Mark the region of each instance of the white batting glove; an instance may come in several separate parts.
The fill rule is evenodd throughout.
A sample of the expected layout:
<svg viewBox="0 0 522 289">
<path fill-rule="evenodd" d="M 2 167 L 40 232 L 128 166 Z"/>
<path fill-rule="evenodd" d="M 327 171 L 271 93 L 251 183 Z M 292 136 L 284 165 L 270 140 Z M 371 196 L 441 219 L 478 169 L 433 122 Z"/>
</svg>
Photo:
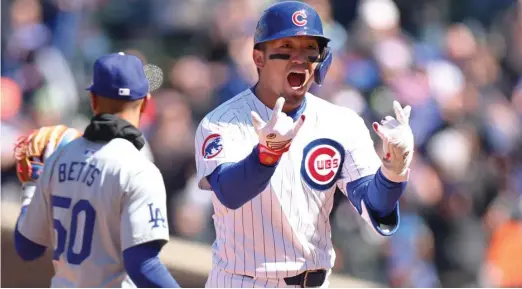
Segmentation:
<svg viewBox="0 0 522 289">
<path fill-rule="evenodd" d="M 412 107 L 408 106 L 402 108 L 398 101 L 394 101 L 393 106 L 396 117 L 396 119 L 390 116 L 386 116 L 384 120 L 380 124 L 376 122 L 373 123 L 373 129 L 383 141 L 383 148 L 384 154 L 381 169 L 385 177 L 391 181 L 396 182 L 402 182 L 408 180 L 409 174 L 409 167 L 413 158 L 414 146 L 414 139 L 412 131 L 409 125 L 409 119 Z"/>
<path fill-rule="evenodd" d="M 306 117 L 303 115 L 295 122 L 282 111 L 285 101 L 284 97 L 280 97 L 276 102 L 270 120 L 265 123 L 257 113 L 253 111 L 251 113 L 254 127 L 259 137 L 259 159 L 262 164 L 267 165 L 273 165 L 280 159 L 283 153 L 289 150 L 291 142 L 302 126 Z"/>
</svg>

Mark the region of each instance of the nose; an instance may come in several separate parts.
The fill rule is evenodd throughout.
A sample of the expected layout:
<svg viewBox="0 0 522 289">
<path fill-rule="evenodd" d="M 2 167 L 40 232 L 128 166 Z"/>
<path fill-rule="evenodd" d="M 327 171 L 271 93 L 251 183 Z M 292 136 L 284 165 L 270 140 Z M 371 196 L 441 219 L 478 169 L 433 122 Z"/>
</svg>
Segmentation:
<svg viewBox="0 0 522 289">
<path fill-rule="evenodd" d="M 290 59 L 293 64 L 306 64 L 308 61 L 306 54 L 304 52 L 300 50 L 296 50 L 291 56 L 291 59 Z"/>
</svg>

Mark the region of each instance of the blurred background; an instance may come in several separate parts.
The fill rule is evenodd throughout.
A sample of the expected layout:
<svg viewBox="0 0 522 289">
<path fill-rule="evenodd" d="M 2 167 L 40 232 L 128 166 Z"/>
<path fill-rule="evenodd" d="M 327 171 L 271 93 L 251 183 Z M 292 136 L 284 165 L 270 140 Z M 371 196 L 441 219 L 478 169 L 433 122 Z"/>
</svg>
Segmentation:
<svg viewBox="0 0 522 289">
<path fill-rule="evenodd" d="M 323 86 L 311 88 L 314 94 L 336 104 L 352 108 L 363 116 L 368 125 L 391 113 L 393 99 L 412 106 L 411 126 L 416 139 L 416 149 L 409 186 L 401 201 L 401 224 L 398 233 L 389 239 L 376 236 L 354 211 L 345 198 L 338 193 L 332 216 L 332 233 L 337 255 L 334 271 L 392 287 L 522 287 L 522 201 L 522 78 L 522 2 L 512 0 L 308 0 L 320 13 L 334 52 L 334 61 Z M 89 98 L 85 90 L 91 81 L 92 63 L 100 55 L 121 51 L 137 55 L 145 62 L 156 64 L 164 70 L 165 82 L 153 95 L 152 104 L 143 117 L 141 127 L 150 146 L 151 155 L 163 174 L 168 195 L 169 219 L 173 236 L 208 245 L 214 241 L 211 193 L 197 189 L 194 159 L 194 130 L 204 114 L 256 82 L 257 74 L 251 58 L 253 32 L 261 11 L 275 1 L 265 0 L 1 0 L 1 181 L 2 201 L 19 202 L 20 188 L 14 169 L 13 144 L 18 137 L 37 127 L 62 123 L 83 130 L 90 119 Z M 381 145 L 377 136 L 372 133 L 378 151 Z"/>
</svg>

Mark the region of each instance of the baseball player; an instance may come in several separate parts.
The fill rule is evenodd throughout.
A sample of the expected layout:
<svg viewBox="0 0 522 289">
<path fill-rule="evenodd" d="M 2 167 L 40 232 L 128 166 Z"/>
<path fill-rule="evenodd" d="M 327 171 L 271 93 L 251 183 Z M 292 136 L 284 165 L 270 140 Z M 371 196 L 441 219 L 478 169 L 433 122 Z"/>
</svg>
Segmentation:
<svg viewBox="0 0 522 289">
<path fill-rule="evenodd" d="M 104 56 L 95 61 L 93 84 L 89 87 L 92 107 L 95 114 L 82 136 L 72 130 L 62 126 L 37 130 L 18 144 L 18 176 L 24 185 L 23 207 L 15 232 L 16 251 L 25 260 L 33 260 L 42 256 L 48 247 L 53 248 L 54 275 L 51 282 L 51 287 L 180 287 L 157 257 L 162 247 L 169 239 L 168 223 L 166 217 L 166 195 L 162 177 L 158 169 L 140 151 L 146 142 L 138 128 L 140 117 L 150 99 L 149 84 L 142 62 L 135 56 L 118 53 Z M 32 182 L 36 182 L 36 188 L 32 194 L 28 188 Z"/>
<path fill-rule="evenodd" d="M 378 157 L 368 130 L 361 117 L 349 109 L 334 105 L 307 92 L 313 81 L 321 85 L 331 62 L 332 54 L 327 45 L 329 40 L 323 34 L 321 19 L 312 7 L 302 2 L 288 1 L 275 4 L 266 9 L 258 22 L 254 42 L 253 60 L 259 70 L 259 80 L 255 86 L 240 93 L 208 114 L 199 124 L 195 139 L 197 170 L 200 188 L 213 191 L 214 221 L 217 237 L 213 245 L 213 268 L 206 283 L 206 287 L 325 287 L 336 256 L 332 247 L 329 217 L 333 203 L 333 195 L 337 187 L 346 195 L 357 212 L 381 235 L 390 236 L 397 230 L 399 222 L 398 201 L 406 186 L 413 152 L 413 136 L 408 123 L 410 107 L 402 108 L 398 102 L 393 103 L 396 117 L 387 116 L 381 123 L 374 123 L 372 127 L 383 141 L 384 158 Z"/>
</svg>

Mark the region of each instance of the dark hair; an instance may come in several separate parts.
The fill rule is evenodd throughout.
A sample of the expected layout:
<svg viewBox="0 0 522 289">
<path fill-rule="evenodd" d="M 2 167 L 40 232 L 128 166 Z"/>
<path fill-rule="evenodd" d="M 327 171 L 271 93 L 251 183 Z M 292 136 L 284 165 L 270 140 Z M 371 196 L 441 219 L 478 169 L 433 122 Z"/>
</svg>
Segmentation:
<svg viewBox="0 0 522 289">
<path fill-rule="evenodd" d="M 258 43 L 254 45 L 254 50 L 265 51 L 266 46 L 265 43 Z"/>
</svg>

